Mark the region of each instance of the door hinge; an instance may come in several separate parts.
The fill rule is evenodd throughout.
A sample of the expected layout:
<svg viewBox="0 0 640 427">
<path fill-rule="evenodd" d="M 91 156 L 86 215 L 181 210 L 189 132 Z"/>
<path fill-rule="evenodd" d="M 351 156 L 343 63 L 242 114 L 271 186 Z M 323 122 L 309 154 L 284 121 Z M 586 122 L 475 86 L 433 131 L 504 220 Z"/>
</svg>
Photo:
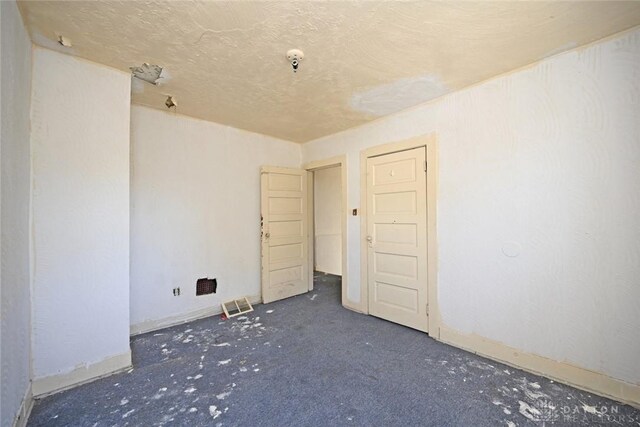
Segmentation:
<svg viewBox="0 0 640 427">
<path fill-rule="evenodd" d="M 426 313 L 428 317 L 429 314 L 429 305 L 427 302 L 426 307 Z"/>
<path fill-rule="evenodd" d="M 424 170 L 426 173 L 427 169 L 427 162 L 425 159 L 424 164 Z"/>
</svg>

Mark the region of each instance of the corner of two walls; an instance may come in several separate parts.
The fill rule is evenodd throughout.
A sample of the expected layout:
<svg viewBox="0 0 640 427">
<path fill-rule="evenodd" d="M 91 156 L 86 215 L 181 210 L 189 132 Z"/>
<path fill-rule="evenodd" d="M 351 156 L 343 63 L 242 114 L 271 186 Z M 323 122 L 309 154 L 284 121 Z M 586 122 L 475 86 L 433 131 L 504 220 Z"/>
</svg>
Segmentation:
<svg viewBox="0 0 640 427">
<path fill-rule="evenodd" d="M 512 73 L 504 75 L 375 122 L 303 144 L 303 161 L 308 162 L 347 154 L 349 209 L 360 206 L 360 152 L 365 148 L 435 133 L 438 140 L 438 293 L 444 336 L 453 344 L 629 402 L 640 404 L 640 378 L 637 303 L 640 299 L 640 226 L 640 201 L 637 190 L 640 179 L 640 38 L 638 27 L 585 47 L 571 50 Z M 352 216 L 347 223 L 349 289 L 348 300 L 360 302 L 360 221 Z M 528 356 L 506 361 L 507 349 Z"/>
<path fill-rule="evenodd" d="M 44 395 L 130 366 L 129 332 L 139 332 L 218 312 L 221 301 L 245 295 L 260 299 L 260 244 L 259 169 L 264 164 L 300 167 L 301 145 L 191 118 L 130 105 L 130 74 L 49 50 L 34 47 L 31 105 L 32 315 L 33 395 Z M 218 278 L 218 294 L 195 298 L 195 280 L 201 277 Z M 182 289 L 180 297 L 173 297 L 174 286 Z"/>
<path fill-rule="evenodd" d="M 135 334 L 221 312 L 221 302 L 246 295 L 255 302 L 260 301 L 260 167 L 264 165 L 301 167 L 301 145 L 213 123 L 139 106 L 132 106 L 131 259 L 131 333 Z M 196 279 L 205 277 L 218 279 L 217 294 L 195 296 Z M 173 296 L 173 287 L 181 289 L 180 296 Z"/>
</svg>

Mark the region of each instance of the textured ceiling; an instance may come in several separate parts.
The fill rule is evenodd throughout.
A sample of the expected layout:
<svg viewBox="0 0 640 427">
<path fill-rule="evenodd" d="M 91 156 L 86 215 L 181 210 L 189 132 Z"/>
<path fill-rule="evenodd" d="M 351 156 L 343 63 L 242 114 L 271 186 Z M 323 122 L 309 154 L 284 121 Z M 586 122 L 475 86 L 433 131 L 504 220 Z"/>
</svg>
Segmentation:
<svg viewBox="0 0 640 427">
<path fill-rule="evenodd" d="M 334 133 L 423 102 L 571 48 L 640 24 L 640 2 L 408 2 L 346 1 L 342 2 L 234 1 L 226 2 L 126 1 L 24 1 L 18 2 L 34 43 L 124 70 L 147 62 L 165 67 L 158 87 L 137 79 L 132 86 L 134 103 L 164 110 L 168 93 L 176 99 L 179 113 L 298 142 Z M 284 56 L 290 47 L 304 50 L 305 56 L 296 75 Z M 72 41 L 69 49 L 56 43 L 60 34 Z"/>
</svg>

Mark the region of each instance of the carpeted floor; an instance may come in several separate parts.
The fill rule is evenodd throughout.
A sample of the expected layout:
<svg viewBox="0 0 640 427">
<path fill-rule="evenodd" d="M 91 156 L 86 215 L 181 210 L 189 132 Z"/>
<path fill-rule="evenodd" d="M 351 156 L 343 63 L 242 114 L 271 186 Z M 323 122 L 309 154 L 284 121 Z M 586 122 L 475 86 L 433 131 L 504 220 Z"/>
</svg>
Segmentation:
<svg viewBox="0 0 640 427">
<path fill-rule="evenodd" d="M 435 341 L 424 334 L 380 319 L 355 313 L 340 307 L 340 277 L 316 273 L 315 290 L 307 294 L 266 305 L 260 305 L 248 316 L 225 321 L 216 316 L 131 338 L 134 369 L 44 398 L 35 404 L 28 426 L 314 426 L 363 425 L 370 426 L 487 426 L 542 425 L 543 421 L 557 425 L 640 425 L 640 411 L 635 409 L 480 357 Z"/>
</svg>

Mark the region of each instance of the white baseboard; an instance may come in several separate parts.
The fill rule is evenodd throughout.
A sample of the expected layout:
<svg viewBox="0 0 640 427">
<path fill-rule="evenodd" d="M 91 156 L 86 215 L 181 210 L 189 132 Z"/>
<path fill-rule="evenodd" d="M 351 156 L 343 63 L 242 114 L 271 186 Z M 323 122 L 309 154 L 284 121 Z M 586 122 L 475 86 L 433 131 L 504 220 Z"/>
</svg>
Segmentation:
<svg viewBox="0 0 640 427">
<path fill-rule="evenodd" d="M 79 367 L 68 373 L 33 379 L 32 388 L 33 396 L 38 398 L 76 386 L 96 380 L 124 370 L 130 368 L 132 364 L 131 357 L 131 350 L 119 355 L 113 356 L 96 363 Z"/>
<path fill-rule="evenodd" d="M 439 340 L 446 343 L 508 365 L 523 370 L 562 382 L 583 390 L 640 408 L 640 385 L 628 383 L 611 377 L 603 373 L 593 371 L 563 362 L 553 360 L 534 354 L 525 352 L 474 334 L 470 335 L 462 333 L 441 325 Z"/>
<path fill-rule="evenodd" d="M 12 423 L 12 427 L 26 427 L 29 416 L 33 407 L 34 400 L 33 398 L 31 382 L 29 382 L 25 395 L 17 412 Z"/>
<path fill-rule="evenodd" d="M 168 317 L 162 319 L 145 321 L 131 326 L 130 329 L 130 335 L 133 336 L 166 328 L 203 318 L 209 317 L 222 314 L 222 309 L 220 305 L 219 305 Z M 262 302 L 261 295 L 247 297 L 252 305 L 258 304 Z"/>
</svg>

